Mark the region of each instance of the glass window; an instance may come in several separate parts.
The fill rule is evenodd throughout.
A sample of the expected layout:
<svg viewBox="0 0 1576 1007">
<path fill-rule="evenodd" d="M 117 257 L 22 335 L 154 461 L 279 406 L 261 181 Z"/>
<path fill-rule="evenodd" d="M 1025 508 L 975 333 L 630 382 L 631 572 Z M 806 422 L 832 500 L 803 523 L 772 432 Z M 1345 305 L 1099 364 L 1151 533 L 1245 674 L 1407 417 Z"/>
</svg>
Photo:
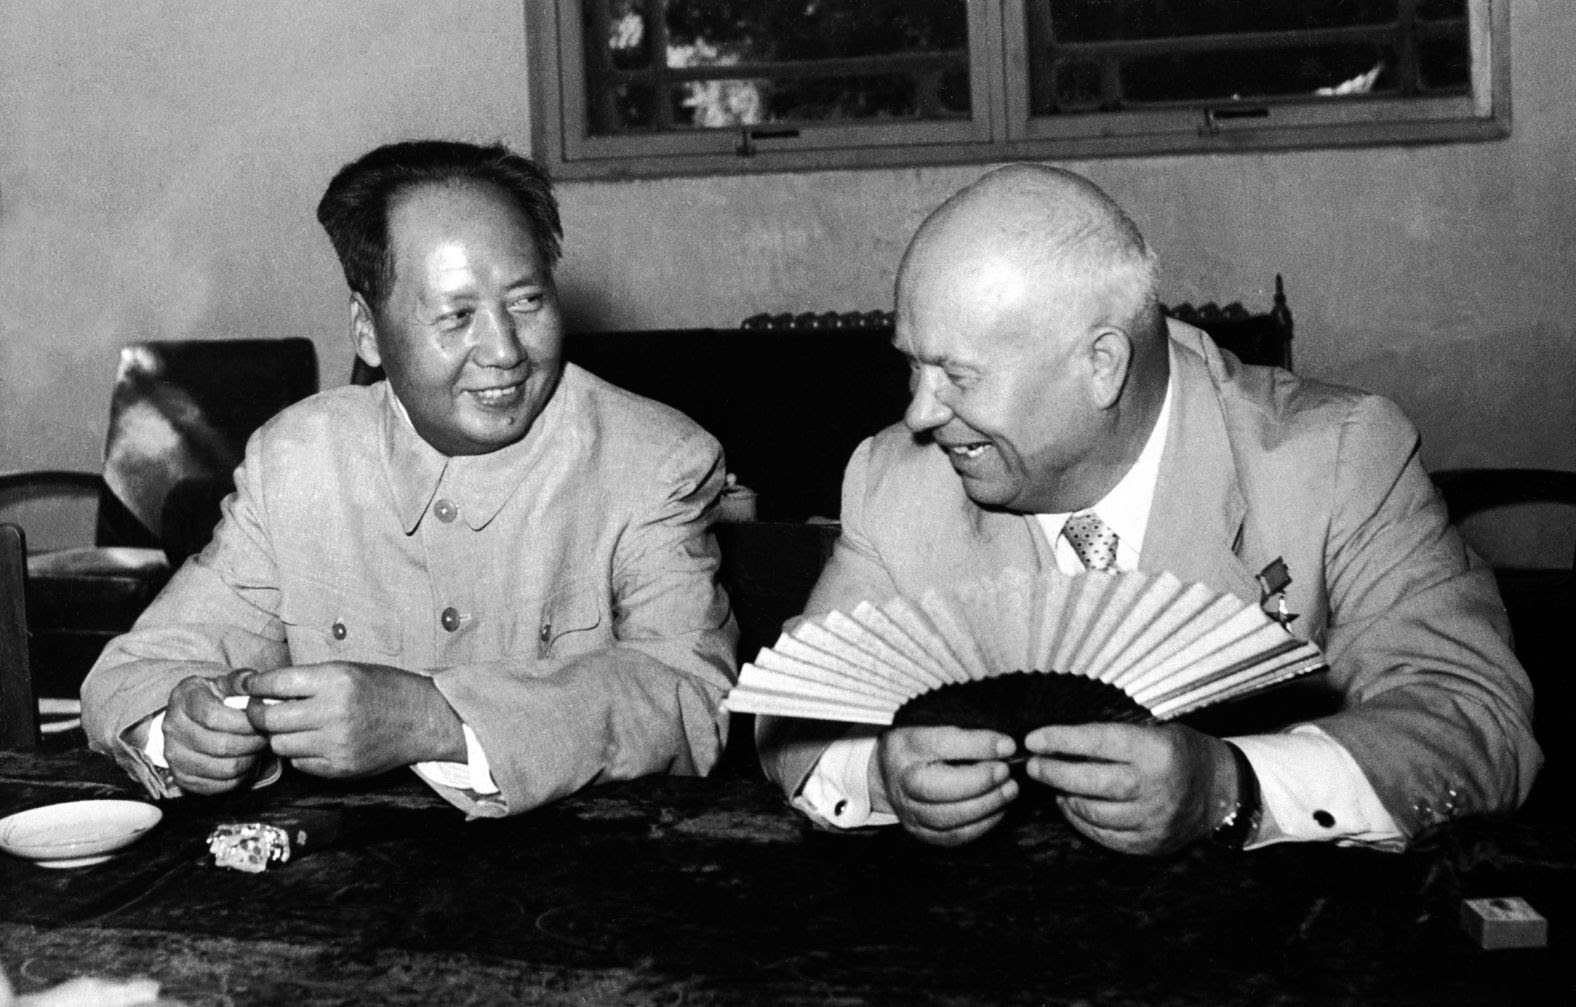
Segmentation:
<svg viewBox="0 0 1576 1007">
<path fill-rule="evenodd" d="M 696 0 L 608 0 L 584 4 L 582 34 L 590 132 L 596 135 L 736 127 L 740 125 L 967 119 L 971 108 L 966 4 L 961 0 L 862 2 L 858 0 L 719 2 Z"/>
<path fill-rule="evenodd" d="M 1304 0 L 1296 4 L 1266 5 L 1260 0 L 1218 0 L 1214 3 L 1180 5 L 1163 0 L 1112 3 L 1108 0 L 1064 0 L 1031 5 L 1031 114 L 1070 114 L 1175 102 L 1306 99 L 1311 95 L 1349 99 L 1361 95 L 1468 94 L 1471 85 L 1466 0 L 1437 0 L 1407 12 L 1401 0 Z"/>
<path fill-rule="evenodd" d="M 560 175 L 670 174 L 1341 144 L 1493 138 L 1508 133 L 1507 0 L 1031 0 L 559 0 L 529 5 L 537 150 Z"/>
</svg>

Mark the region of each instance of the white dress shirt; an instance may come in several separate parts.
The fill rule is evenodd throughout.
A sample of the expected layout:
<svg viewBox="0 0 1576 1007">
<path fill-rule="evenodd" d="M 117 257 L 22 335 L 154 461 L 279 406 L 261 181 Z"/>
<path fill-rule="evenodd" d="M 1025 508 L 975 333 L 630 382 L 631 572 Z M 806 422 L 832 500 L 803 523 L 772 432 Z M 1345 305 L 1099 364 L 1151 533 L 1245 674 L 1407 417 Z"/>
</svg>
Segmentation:
<svg viewBox="0 0 1576 1007">
<path fill-rule="evenodd" d="M 1250 849 L 1288 841 L 1324 841 L 1399 850 L 1405 845 L 1401 832 L 1350 753 L 1315 725 L 1300 725 L 1285 733 L 1231 738 L 1247 757 L 1258 778 L 1264 811 L 1261 826 L 1246 847 Z M 794 805 L 819 823 L 841 829 L 896 824 L 895 815 L 871 810 L 868 777 L 880 728 L 857 724 L 826 749 L 794 799 Z M 1162 409 L 1139 457 L 1117 485 L 1091 508 L 1118 536 L 1116 570 L 1137 570 L 1171 416 L 1172 389 L 1169 385 Z M 1035 515 L 1062 573 L 1082 573 L 1085 567 L 1061 532 L 1070 513 Z"/>
</svg>

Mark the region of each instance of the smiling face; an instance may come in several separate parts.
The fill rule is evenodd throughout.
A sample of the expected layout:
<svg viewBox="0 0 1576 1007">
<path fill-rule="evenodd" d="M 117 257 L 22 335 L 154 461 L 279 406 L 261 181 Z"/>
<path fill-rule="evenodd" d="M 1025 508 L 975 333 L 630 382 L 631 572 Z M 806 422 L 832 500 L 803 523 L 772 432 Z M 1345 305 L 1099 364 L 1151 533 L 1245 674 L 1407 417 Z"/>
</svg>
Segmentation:
<svg viewBox="0 0 1576 1007">
<path fill-rule="evenodd" d="M 952 196 L 924 220 L 905 254 L 898 274 L 895 344 L 911 361 L 911 403 L 904 420 L 920 439 L 930 439 L 946 454 L 969 497 L 981 506 L 1025 513 L 1063 513 L 1092 506 L 1113 489 L 1138 458 L 1161 411 L 1169 379 L 1169 343 L 1154 292 L 1154 260 L 1137 229 L 1109 197 L 1081 176 L 1042 165 L 1017 164 L 994 170 Z"/>
<path fill-rule="evenodd" d="M 970 498 L 980 505 L 1027 513 L 1068 511 L 1094 502 L 1085 498 L 1104 474 L 1102 439 L 1108 432 L 1108 413 L 1101 407 L 1089 360 L 1090 313 L 1076 304 L 1048 304 L 1019 265 L 1002 257 L 937 255 L 917 255 L 908 261 L 899 282 L 895 344 L 911 361 L 911 402 L 904 421 L 917 434 L 928 437 L 946 454 Z"/>
<path fill-rule="evenodd" d="M 426 185 L 397 196 L 388 216 L 389 242 L 394 264 L 394 282 L 383 305 L 369 305 L 359 294 L 352 297 L 352 331 L 358 355 L 371 366 L 381 366 L 419 434 L 436 449 L 450 456 L 488 453 L 521 440 L 555 391 L 562 372 L 562 322 L 554 280 L 526 218 L 503 191 L 487 183 Z"/>
</svg>

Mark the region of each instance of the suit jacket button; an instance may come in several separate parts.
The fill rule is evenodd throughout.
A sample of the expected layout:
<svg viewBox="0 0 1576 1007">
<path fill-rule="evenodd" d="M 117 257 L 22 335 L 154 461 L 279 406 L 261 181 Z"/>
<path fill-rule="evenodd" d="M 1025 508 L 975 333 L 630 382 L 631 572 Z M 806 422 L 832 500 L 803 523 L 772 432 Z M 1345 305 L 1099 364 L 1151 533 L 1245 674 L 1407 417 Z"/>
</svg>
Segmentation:
<svg viewBox="0 0 1576 1007">
<path fill-rule="evenodd" d="M 342 620 L 336 620 L 331 628 L 331 634 L 335 640 L 344 640 L 348 632 L 347 628 Z"/>
<path fill-rule="evenodd" d="M 440 623 L 445 630 L 452 633 L 458 629 L 460 625 L 460 613 L 452 606 L 443 610 L 440 617 Z"/>
</svg>

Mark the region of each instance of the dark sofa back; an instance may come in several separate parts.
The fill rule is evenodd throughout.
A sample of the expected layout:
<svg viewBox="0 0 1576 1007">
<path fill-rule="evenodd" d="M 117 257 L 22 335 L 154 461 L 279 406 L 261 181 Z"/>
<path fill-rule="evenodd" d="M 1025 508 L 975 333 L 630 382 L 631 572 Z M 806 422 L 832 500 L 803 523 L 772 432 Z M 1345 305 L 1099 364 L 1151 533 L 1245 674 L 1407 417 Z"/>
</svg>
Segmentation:
<svg viewBox="0 0 1576 1007">
<path fill-rule="evenodd" d="M 679 409 L 722 441 L 729 470 L 757 494 L 757 517 L 764 521 L 803 521 L 812 517 L 837 518 L 843 467 L 861 439 L 901 419 L 908 400 L 908 366 L 891 344 L 890 326 L 825 329 L 710 329 L 593 333 L 570 336 L 566 349 L 568 359 L 621 387 Z"/>
</svg>

